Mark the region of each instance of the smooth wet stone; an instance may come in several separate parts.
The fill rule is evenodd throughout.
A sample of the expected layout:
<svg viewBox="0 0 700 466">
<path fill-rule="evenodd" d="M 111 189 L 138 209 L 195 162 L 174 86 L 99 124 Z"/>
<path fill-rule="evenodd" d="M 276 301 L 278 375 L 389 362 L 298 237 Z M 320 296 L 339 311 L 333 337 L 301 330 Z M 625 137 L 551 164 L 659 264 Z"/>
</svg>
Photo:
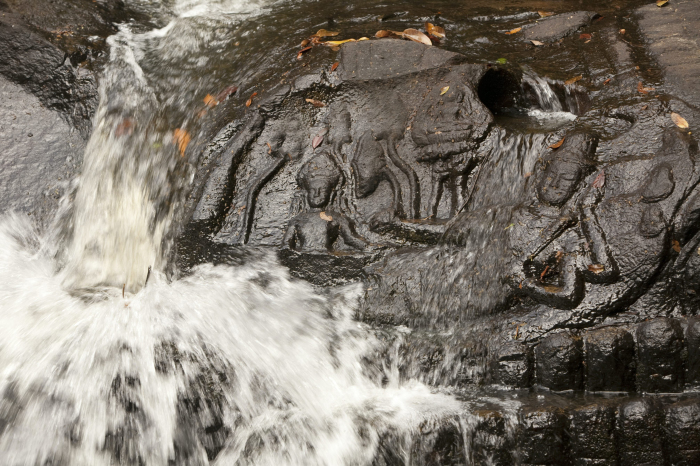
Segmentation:
<svg viewBox="0 0 700 466">
<path fill-rule="evenodd" d="M 497 361 L 496 376 L 498 383 L 508 386 L 523 388 L 531 386 L 533 373 L 534 359 L 534 354 L 531 346 L 521 342 L 512 341 L 503 345 L 499 350 Z"/>
<path fill-rule="evenodd" d="M 481 410 L 474 413 L 476 417 L 475 424 L 471 433 L 471 445 L 472 457 L 475 464 L 490 464 L 494 466 L 504 466 L 512 464 L 512 459 L 511 452 L 514 448 L 513 439 L 508 430 L 508 420 L 503 412 L 496 410 Z"/>
<path fill-rule="evenodd" d="M 593 18 L 598 15 L 595 12 L 585 11 L 564 13 L 539 20 L 536 25 L 524 29 L 523 36 L 525 40 L 536 40 L 546 42 L 554 42 L 575 32 L 589 24 Z"/>
<path fill-rule="evenodd" d="M 570 411 L 568 417 L 568 423 L 570 455 L 574 460 L 574 466 L 613 466 L 617 464 L 617 447 L 615 439 L 615 410 L 613 404 L 601 402 L 588 405 Z"/>
<path fill-rule="evenodd" d="M 664 465 L 662 446 L 663 442 L 662 431 L 663 416 L 656 401 L 652 397 L 623 403 L 618 410 L 617 430 L 618 434 L 620 466 L 660 466 Z"/>
<path fill-rule="evenodd" d="M 666 407 L 665 414 L 665 423 L 664 427 L 665 431 L 670 463 L 676 466 L 688 466 L 700 464 L 700 401 L 697 398 L 679 402 Z"/>
<path fill-rule="evenodd" d="M 541 341 L 535 350 L 536 370 L 536 383 L 542 386 L 556 391 L 569 390 L 574 390 L 582 388 L 583 378 L 583 347 L 581 338 L 566 332 L 562 332 L 547 337 Z"/>
<path fill-rule="evenodd" d="M 688 320 L 688 325 L 686 333 L 686 345 L 688 353 L 688 356 L 686 364 L 686 370 L 685 381 L 688 386 L 693 387 L 700 387 L 700 317 L 696 317 Z"/>
<path fill-rule="evenodd" d="M 683 338 L 682 329 L 679 322 L 673 319 L 661 317 L 642 323 L 637 330 L 637 390 L 641 392 L 678 392 L 683 390 L 683 366 L 682 362 Z"/>
<path fill-rule="evenodd" d="M 565 464 L 566 459 L 565 446 L 565 412 L 559 408 L 551 406 L 543 407 L 526 407 L 521 412 L 521 421 L 517 437 L 520 457 L 523 464 L 532 465 L 548 465 Z"/>
<path fill-rule="evenodd" d="M 626 329 L 619 327 L 606 327 L 586 334 L 584 338 L 585 350 L 585 386 L 588 391 L 633 391 L 635 387 L 635 374 L 634 369 L 635 343 L 633 337 Z"/>
</svg>

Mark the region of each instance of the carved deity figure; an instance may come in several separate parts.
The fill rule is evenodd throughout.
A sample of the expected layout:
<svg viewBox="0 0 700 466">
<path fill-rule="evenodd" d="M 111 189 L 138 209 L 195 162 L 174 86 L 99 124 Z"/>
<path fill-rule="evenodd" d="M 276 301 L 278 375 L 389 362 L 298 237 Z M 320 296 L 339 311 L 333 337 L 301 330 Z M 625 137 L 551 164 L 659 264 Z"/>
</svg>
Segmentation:
<svg viewBox="0 0 700 466">
<path fill-rule="evenodd" d="M 342 173 L 330 154 L 324 151 L 320 153 L 303 165 L 297 177 L 297 181 L 300 187 L 306 191 L 306 199 L 309 207 L 308 211 L 300 214 L 290 220 L 283 241 L 282 247 L 304 252 L 319 251 L 332 251 L 337 240 L 342 237 L 345 244 L 353 248 L 363 250 L 368 243 L 364 238 L 357 234 L 352 221 L 340 212 L 327 209 L 335 190 L 342 178 Z"/>
</svg>

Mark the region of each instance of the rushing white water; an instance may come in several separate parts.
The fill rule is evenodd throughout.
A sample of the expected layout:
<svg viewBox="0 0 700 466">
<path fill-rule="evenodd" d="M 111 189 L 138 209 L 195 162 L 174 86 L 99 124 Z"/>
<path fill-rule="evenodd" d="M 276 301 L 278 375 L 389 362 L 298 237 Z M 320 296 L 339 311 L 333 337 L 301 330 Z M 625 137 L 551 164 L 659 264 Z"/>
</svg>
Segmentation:
<svg viewBox="0 0 700 466">
<path fill-rule="evenodd" d="M 352 320 L 360 285 L 332 291 L 321 297 L 308 286 L 291 280 L 272 258 L 244 267 L 201 265 L 189 277 L 170 283 L 162 273 L 172 219 L 191 174 L 168 128 L 158 119 L 159 100 L 138 64 L 144 46 L 169 47 L 168 41 L 181 45 L 185 39 L 173 37 L 174 23 L 164 29 L 138 37 L 125 30 L 110 39 L 111 58 L 100 84 L 100 104 L 72 204 L 62 219 L 68 218 L 68 244 L 54 242 L 65 237 L 53 231 L 36 233 L 25 218 L 10 215 L 0 221 L 0 464 L 12 466 L 44 465 L 172 464 L 339 465 L 370 464 L 381 436 L 386 432 L 415 433 L 423 422 L 456 413 L 464 406 L 451 397 L 433 393 L 421 383 L 401 383 L 390 368 L 380 376 L 362 366 L 363 357 L 380 348 L 370 329 Z M 241 1 L 193 1 L 177 1 L 172 9 L 180 18 L 251 10 Z M 149 265 L 155 270 L 144 288 Z"/>
<path fill-rule="evenodd" d="M 563 86 L 565 94 L 565 101 L 566 105 L 564 106 L 548 80 L 544 77 L 538 76 L 527 71 L 523 76 L 523 84 L 531 89 L 537 100 L 539 108 L 530 108 L 527 114 L 539 120 L 552 120 L 564 122 L 574 120 L 578 117 L 573 111 L 575 104 L 572 100 L 568 86 Z"/>
</svg>

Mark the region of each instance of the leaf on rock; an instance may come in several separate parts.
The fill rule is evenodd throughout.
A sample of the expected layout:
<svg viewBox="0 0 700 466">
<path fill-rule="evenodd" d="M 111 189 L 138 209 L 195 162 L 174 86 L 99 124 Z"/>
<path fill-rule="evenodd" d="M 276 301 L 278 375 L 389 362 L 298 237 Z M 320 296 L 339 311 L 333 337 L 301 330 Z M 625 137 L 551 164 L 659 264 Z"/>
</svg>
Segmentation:
<svg viewBox="0 0 700 466">
<path fill-rule="evenodd" d="M 673 240 L 672 243 L 672 247 L 675 252 L 678 253 L 682 250 L 681 249 L 679 241 L 675 240 Z"/>
<path fill-rule="evenodd" d="M 375 35 L 375 37 L 379 38 L 394 37 L 397 35 L 394 32 L 386 30 L 379 30 Z"/>
<path fill-rule="evenodd" d="M 211 94 L 207 94 L 203 100 L 205 104 L 206 105 L 210 108 L 216 107 L 215 106 L 219 103 L 217 99 L 213 96 Z"/>
<path fill-rule="evenodd" d="M 173 137 L 178 147 L 182 157 L 184 157 L 185 151 L 191 139 L 190 135 L 185 129 L 178 128 L 173 131 Z"/>
<path fill-rule="evenodd" d="M 637 88 L 638 92 L 645 94 L 647 94 L 650 92 L 655 90 L 655 88 L 648 87 L 644 87 L 641 81 L 638 84 Z"/>
<path fill-rule="evenodd" d="M 449 91 L 450 87 L 451 86 L 446 86 L 442 88 L 441 87 L 440 96 L 441 96 L 445 94 Z"/>
<path fill-rule="evenodd" d="M 552 16 L 555 14 L 552 12 L 538 11 L 538 13 L 540 16 L 541 17 L 547 17 Z"/>
<path fill-rule="evenodd" d="M 667 5 L 669 0 L 657 0 L 656 3 L 657 7 L 662 7 L 666 5 L 666 3 Z"/>
<path fill-rule="evenodd" d="M 605 269 L 604 265 L 600 264 L 591 264 L 588 266 L 588 270 L 596 274 L 599 274 L 605 270 Z"/>
<path fill-rule="evenodd" d="M 611 82 L 611 78 L 606 79 L 603 83 L 603 85 L 606 85 L 610 83 Z"/>
<path fill-rule="evenodd" d="M 358 40 L 354 39 L 346 39 L 348 40 L 334 41 L 330 41 L 320 42 L 323 44 L 329 46 L 339 46 L 346 43 L 351 42 L 355 42 Z"/>
<path fill-rule="evenodd" d="M 619 32 L 622 36 L 623 35 L 626 33 L 626 29 L 620 29 Z"/>
<path fill-rule="evenodd" d="M 340 63 L 338 62 L 334 62 L 331 67 L 331 72 L 334 72 L 338 67 Z"/>
<path fill-rule="evenodd" d="M 446 37 L 445 31 L 443 27 L 436 26 L 431 23 L 427 22 L 425 24 L 426 32 L 430 35 L 435 37 L 439 39 L 442 39 Z"/>
<path fill-rule="evenodd" d="M 327 37 L 333 37 L 339 35 L 339 32 L 334 32 L 328 31 L 324 29 L 320 29 L 314 34 L 310 37 L 316 37 L 320 38 Z"/>
<path fill-rule="evenodd" d="M 245 105 L 246 107 L 250 107 L 252 103 L 253 98 L 257 95 L 257 92 L 254 92 L 246 102 Z"/>
<path fill-rule="evenodd" d="M 590 40 L 592 38 L 591 34 L 586 33 L 582 33 L 581 35 L 580 33 L 579 39 Z"/>
<path fill-rule="evenodd" d="M 605 183 L 605 172 L 601 171 L 596 177 L 593 182 L 592 185 L 594 188 L 598 188 L 599 189 L 603 187 Z"/>
<path fill-rule="evenodd" d="M 303 48 L 299 51 L 297 55 L 297 59 L 301 59 L 303 55 L 303 54 L 307 52 L 313 48 L 312 46 L 308 46 L 304 48 Z"/>
<path fill-rule="evenodd" d="M 403 37 L 411 40 L 417 42 L 422 43 L 429 46 L 433 46 L 431 40 L 422 32 L 415 29 L 410 28 L 403 31 Z"/>
<path fill-rule="evenodd" d="M 536 46 L 541 46 L 546 45 L 542 42 L 537 40 L 531 40 L 531 43 Z"/>
<path fill-rule="evenodd" d="M 555 150 L 562 146 L 565 140 L 565 137 L 559 141 L 549 146 L 549 148 Z"/>
<path fill-rule="evenodd" d="M 496 60 L 496 63 L 502 65 L 506 64 L 507 62 L 506 58 L 500 58 Z"/>
<path fill-rule="evenodd" d="M 505 34 L 510 35 L 515 34 L 521 31 L 522 29 L 522 27 L 517 27 L 519 28 L 515 28 L 505 33 Z"/>
<path fill-rule="evenodd" d="M 682 129 L 686 129 L 690 127 L 687 121 L 683 117 L 678 114 L 674 112 L 674 113 L 671 114 L 671 118 L 673 122 L 677 126 Z"/>
<path fill-rule="evenodd" d="M 324 140 L 324 136 L 323 134 L 319 134 L 312 139 L 312 148 L 314 149 L 318 147 L 323 141 Z"/>
<path fill-rule="evenodd" d="M 332 221 L 333 220 L 332 216 L 328 215 L 323 211 L 321 212 L 320 213 L 320 218 L 328 222 Z"/>
<path fill-rule="evenodd" d="M 324 103 L 320 101 L 315 99 L 311 99 L 307 98 L 305 101 L 312 104 L 314 107 L 319 108 L 325 107 L 325 105 Z"/>
<path fill-rule="evenodd" d="M 302 44 L 300 44 L 302 48 L 308 46 L 310 42 L 310 40 L 309 39 L 305 39 L 300 43 Z"/>
<path fill-rule="evenodd" d="M 571 78 L 565 81 L 565 85 L 567 85 L 567 86 L 577 82 L 577 81 L 581 80 L 583 76 L 582 75 L 578 75 L 578 76 Z"/>
</svg>

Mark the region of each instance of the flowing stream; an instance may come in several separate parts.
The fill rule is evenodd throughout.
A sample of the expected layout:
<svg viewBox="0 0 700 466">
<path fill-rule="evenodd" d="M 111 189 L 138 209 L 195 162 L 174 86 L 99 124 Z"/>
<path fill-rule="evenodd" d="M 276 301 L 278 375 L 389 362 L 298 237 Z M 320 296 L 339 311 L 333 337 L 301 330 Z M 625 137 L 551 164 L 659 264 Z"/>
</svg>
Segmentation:
<svg viewBox="0 0 700 466">
<path fill-rule="evenodd" d="M 400 380 L 392 357 L 384 368 L 367 367 L 365 357 L 379 350 L 381 344 L 370 328 L 351 319 L 362 287 L 353 285 L 319 294 L 309 286 L 291 279 L 272 257 L 241 267 L 200 265 L 188 277 L 170 282 L 164 272 L 174 220 L 193 175 L 191 165 L 180 153 L 172 127 L 197 132 L 197 117 L 182 104 L 211 83 L 202 77 L 210 66 L 215 80 L 218 49 L 228 50 L 235 38 L 220 31 L 269 13 L 278 3 L 237 0 L 179 0 L 167 2 L 132 1 L 158 18 L 162 27 L 143 31 L 125 24 L 109 41 L 110 58 L 100 81 L 100 102 L 79 180 L 68 195 L 52 231 L 37 233 L 26 218 L 8 214 L 0 222 L 0 419 L 0 464 L 11 466 L 44 465 L 174 464 L 335 465 L 372 464 L 382 436 L 408 437 L 427 423 L 468 411 L 465 402 L 415 381 Z M 565 112 L 548 95 L 541 95 L 553 112 Z M 468 432 L 469 421 L 462 413 L 462 431 Z M 526 144 L 543 146 L 542 136 Z M 536 80 L 542 93 L 549 87 Z"/>
</svg>

